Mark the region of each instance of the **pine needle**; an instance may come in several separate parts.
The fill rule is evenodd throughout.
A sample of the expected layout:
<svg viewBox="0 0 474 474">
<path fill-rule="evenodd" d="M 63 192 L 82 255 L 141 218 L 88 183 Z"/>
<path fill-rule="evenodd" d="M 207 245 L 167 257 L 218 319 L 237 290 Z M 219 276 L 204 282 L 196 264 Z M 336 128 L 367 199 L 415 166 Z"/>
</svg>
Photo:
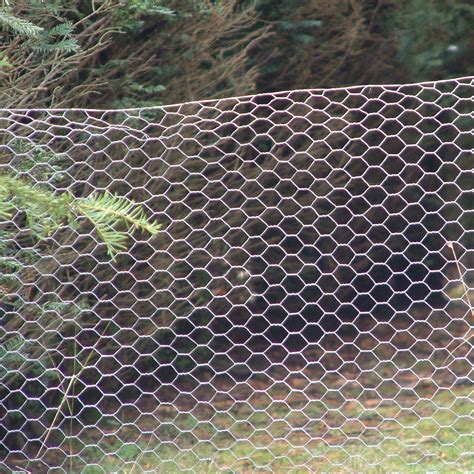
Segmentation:
<svg viewBox="0 0 474 474">
<path fill-rule="evenodd" d="M 123 197 L 106 193 L 93 193 L 89 197 L 76 200 L 73 208 L 77 214 L 86 217 L 93 225 L 99 237 L 106 245 L 109 256 L 114 257 L 116 253 L 126 249 L 126 243 L 129 237 L 129 232 L 119 230 L 122 225 L 129 231 L 137 230 L 149 232 L 151 235 L 155 235 L 159 230 L 161 226 L 148 220 L 142 207 L 131 201 Z"/>
</svg>

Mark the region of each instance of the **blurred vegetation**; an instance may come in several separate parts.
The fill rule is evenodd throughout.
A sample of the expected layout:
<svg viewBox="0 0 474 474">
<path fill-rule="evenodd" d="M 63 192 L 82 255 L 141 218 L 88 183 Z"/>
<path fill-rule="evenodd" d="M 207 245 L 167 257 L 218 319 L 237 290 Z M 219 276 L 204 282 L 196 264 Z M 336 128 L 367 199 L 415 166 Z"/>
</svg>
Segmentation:
<svg viewBox="0 0 474 474">
<path fill-rule="evenodd" d="M 332 87 L 365 83 L 405 83 L 473 74 L 471 57 L 474 51 L 474 37 L 472 30 L 474 7 L 466 0 L 201 0 L 132 0 L 70 1 L 10 0 L 0 10 L 0 107 L 137 107 L 251 93 L 302 88 Z"/>
</svg>

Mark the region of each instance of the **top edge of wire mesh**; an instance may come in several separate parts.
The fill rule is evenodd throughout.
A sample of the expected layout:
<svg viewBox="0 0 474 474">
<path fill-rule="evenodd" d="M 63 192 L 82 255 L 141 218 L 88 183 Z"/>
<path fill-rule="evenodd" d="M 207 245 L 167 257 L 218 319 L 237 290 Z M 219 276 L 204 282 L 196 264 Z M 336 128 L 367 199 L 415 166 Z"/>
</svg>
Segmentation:
<svg viewBox="0 0 474 474">
<path fill-rule="evenodd" d="M 260 93 L 240 96 L 220 98 L 212 98 L 200 100 L 196 100 L 179 103 L 156 106 L 129 108 L 105 109 L 83 108 L 30 108 L 26 107 L 18 108 L 0 108 L 0 111 L 11 112 L 21 112 L 41 111 L 50 112 L 81 111 L 88 112 L 128 112 L 152 110 L 165 110 L 195 104 L 218 104 L 225 101 L 234 100 L 246 100 L 254 98 L 269 96 L 280 97 L 295 93 L 307 92 L 320 95 L 326 92 L 349 91 L 362 93 L 368 89 L 373 88 L 379 88 L 387 90 L 395 90 L 400 88 L 404 88 L 418 86 L 428 87 L 440 84 L 454 82 L 469 83 L 474 86 L 474 76 L 465 76 L 440 80 L 399 84 L 368 84 L 329 88 L 312 88 Z"/>
</svg>

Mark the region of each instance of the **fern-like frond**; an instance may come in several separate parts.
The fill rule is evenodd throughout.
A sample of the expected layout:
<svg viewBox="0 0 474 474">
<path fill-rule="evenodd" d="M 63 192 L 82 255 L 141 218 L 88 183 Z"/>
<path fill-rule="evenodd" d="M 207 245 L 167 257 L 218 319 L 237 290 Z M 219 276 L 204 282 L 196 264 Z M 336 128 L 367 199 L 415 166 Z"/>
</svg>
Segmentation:
<svg viewBox="0 0 474 474">
<path fill-rule="evenodd" d="M 44 36 L 49 37 L 53 37 L 57 36 L 68 37 L 73 33 L 73 28 L 74 28 L 72 23 L 68 21 L 67 21 L 60 23 L 47 30 L 43 33 Z"/>
<path fill-rule="evenodd" d="M 49 53 L 59 51 L 59 52 L 68 53 L 79 51 L 80 46 L 76 39 L 72 37 L 73 29 L 72 23 L 66 21 L 56 25 L 49 29 L 44 31 L 39 35 L 37 35 L 28 42 L 27 46 L 33 50 L 43 53 Z"/>
<path fill-rule="evenodd" d="M 12 337 L 0 345 L 0 374 L 9 370 L 16 369 L 20 367 L 28 358 L 21 352 L 25 347 L 26 343 L 25 339 L 21 335 L 17 335 Z"/>
<path fill-rule="evenodd" d="M 42 32 L 44 29 L 38 26 L 26 19 L 18 17 L 13 14 L 6 8 L 0 8 L 0 25 L 3 29 L 7 29 L 17 34 L 26 38 L 30 38 L 35 36 Z"/>
<path fill-rule="evenodd" d="M 6 276 L 10 276 L 9 274 L 18 271 L 23 266 L 17 261 L 11 257 L 1 255 L 4 252 L 0 252 L 0 272 L 1 270 L 3 274 L 0 275 L 0 279 Z M 3 272 L 8 272 L 8 274 L 7 275 Z M 0 250 L 2 250 L 1 247 Z"/>
<path fill-rule="evenodd" d="M 131 231 L 135 229 L 142 231 L 146 231 L 153 235 L 157 233 L 161 226 L 148 220 L 142 207 L 131 201 L 123 197 L 106 193 L 93 193 L 89 197 L 76 200 L 73 208 L 77 214 L 84 216 L 92 223 L 102 241 L 106 244 L 108 253 L 112 257 L 118 252 L 126 249 L 126 243 L 129 236 L 127 232 L 120 230 L 121 226 Z"/>
<path fill-rule="evenodd" d="M 20 334 L 8 338 L 9 339 L 0 344 L 0 378 L 3 385 L 7 385 L 14 382 L 21 374 L 29 374 L 33 377 L 39 377 L 43 379 L 52 377 L 56 378 L 60 375 L 57 370 L 51 363 L 52 362 L 50 354 L 40 345 L 27 340 Z"/>
<path fill-rule="evenodd" d="M 138 230 L 150 232 L 153 235 L 157 233 L 161 226 L 148 220 L 142 207 L 131 201 L 126 198 L 106 193 L 92 193 L 89 197 L 77 200 L 76 205 L 80 212 L 92 217 L 94 221 L 114 227 L 121 223 L 126 224 L 129 229 L 134 228 Z"/>
<path fill-rule="evenodd" d="M 1 345 L 0 346 L 0 360 L 7 352 L 16 351 L 23 346 L 25 342 L 24 338 L 20 335 L 17 335 L 12 337 Z"/>
<path fill-rule="evenodd" d="M 71 216 L 70 206 L 72 201 L 70 195 L 65 193 L 59 196 L 54 195 L 54 193 L 43 187 L 39 186 L 35 186 L 23 179 L 6 173 L 0 175 L 0 218 L 5 219 L 10 219 L 14 208 L 25 213 L 28 226 L 34 235 L 40 239 L 48 237 Z"/>
<path fill-rule="evenodd" d="M 43 42 L 38 42 L 32 45 L 31 48 L 37 51 L 47 53 L 55 51 L 59 51 L 68 53 L 77 51 L 81 48 L 76 40 L 71 38 L 67 38 L 53 43 Z"/>
<path fill-rule="evenodd" d="M 126 245 L 130 232 L 134 230 L 145 231 L 155 235 L 161 227 L 156 223 L 149 221 L 142 207 L 125 198 L 107 193 L 94 193 L 86 198 L 74 199 L 69 193 L 56 194 L 43 186 L 35 186 L 31 183 L 21 178 L 6 173 L 0 175 L 0 219 L 9 220 L 16 209 L 23 212 L 26 217 L 27 226 L 36 238 L 41 239 L 49 237 L 60 227 L 65 224 L 75 229 L 76 225 L 73 217 L 84 217 L 90 221 L 101 240 L 105 243 L 109 255 L 113 258 L 116 253 L 126 249 Z"/>
</svg>

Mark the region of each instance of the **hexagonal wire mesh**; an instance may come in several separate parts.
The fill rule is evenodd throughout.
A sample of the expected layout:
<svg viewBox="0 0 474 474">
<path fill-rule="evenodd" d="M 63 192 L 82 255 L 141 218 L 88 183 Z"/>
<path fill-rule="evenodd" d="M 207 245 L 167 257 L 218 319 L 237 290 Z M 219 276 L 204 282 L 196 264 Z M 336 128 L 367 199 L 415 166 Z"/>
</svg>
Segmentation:
<svg viewBox="0 0 474 474">
<path fill-rule="evenodd" d="M 165 472 L 318 471 L 405 470 L 418 465 L 435 469 L 473 470 L 472 363 L 473 314 L 468 287 L 472 268 L 472 115 L 472 77 L 431 83 L 396 86 L 364 86 L 326 90 L 305 90 L 129 110 L 1 110 L 0 170 L 11 170 L 37 186 L 82 197 L 104 189 L 143 204 L 148 215 L 164 225 L 158 236 L 130 235 L 129 249 L 111 260 L 91 227 L 63 228 L 45 242 L 30 237 L 21 213 L 0 223 L 2 279 L 1 318 L 0 452 L 2 469 L 30 472 Z"/>
</svg>

